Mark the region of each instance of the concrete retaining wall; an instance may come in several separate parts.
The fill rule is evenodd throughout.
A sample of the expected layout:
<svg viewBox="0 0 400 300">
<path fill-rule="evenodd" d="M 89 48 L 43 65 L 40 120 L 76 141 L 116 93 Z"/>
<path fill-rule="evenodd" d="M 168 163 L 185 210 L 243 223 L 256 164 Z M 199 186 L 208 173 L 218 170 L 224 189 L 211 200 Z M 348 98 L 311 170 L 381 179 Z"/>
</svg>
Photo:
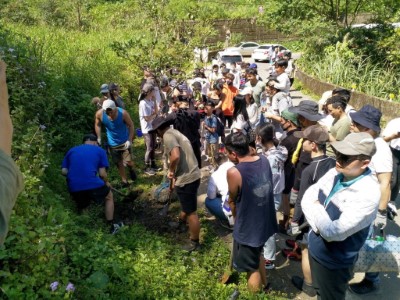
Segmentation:
<svg viewBox="0 0 400 300">
<path fill-rule="evenodd" d="M 386 121 L 399 117 L 400 111 L 400 103 L 388 101 L 380 98 L 368 95 L 355 91 L 351 95 L 350 104 L 358 110 L 364 105 L 369 104 L 381 110 L 383 116 Z M 296 78 L 302 83 L 304 87 L 312 92 L 317 95 L 322 95 L 326 91 L 339 87 L 339 86 L 324 82 L 321 81 L 310 76 L 298 69 L 296 71 Z"/>
<path fill-rule="evenodd" d="M 218 42 L 224 42 L 225 38 L 226 30 L 229 29 L 232 35 L 241 34 L 243 41 L 251 41 L 260 42 L 277 41 L 282 42 L 284 41 L 296 39 L 296 36 L 292 35 L 291 36 L 283 34 L 277 31 L 269 29 L 264 25 L 257 23 L 257 18 L 247 19 L 223 20 L 213 20 L 213 26 L 217 31 L 217 35 L 209 38 L 209 43 L 214 44 Z"/>
<path fill-rule="evenodd" d="M 228 28 L 233 36 L 240 34 L 242 38 L 241 37 L 241 41 L 268 42 L 282 42 L 290 40 L 294 40 L 298 37 L 293 33 L 287 35 L 271 29 L 267 28 L 265 25 L 257 23 L 257 18 L 251 18 L 247 19 L 227 19 L 211 20 L 211 26 L 215 29 L 216 33 L 215 35 L 207 37 L 204 43 L 211 47 L 217 45 L 218 42 L 223 44 L 225 42 L 226 34 Z M 189 26 L 193 25 L 197 21 L 185 21 L 184 23 Z"/>
</svg>

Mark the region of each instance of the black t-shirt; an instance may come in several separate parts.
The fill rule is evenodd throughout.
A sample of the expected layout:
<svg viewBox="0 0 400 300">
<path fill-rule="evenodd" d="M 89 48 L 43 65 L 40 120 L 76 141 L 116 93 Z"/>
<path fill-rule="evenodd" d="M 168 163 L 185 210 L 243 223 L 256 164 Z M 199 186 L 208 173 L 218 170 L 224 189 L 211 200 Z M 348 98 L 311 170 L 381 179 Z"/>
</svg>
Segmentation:
<svg viewBox="0 0 400 300">
<path fill-rule="evenodd" d="M 298 201 L 302 199 L 304 194 L 309 187 L 315 183 L 322 177 L 331 169 L 336 166 L 336 161 L 333 157 L 329 157 L 326 155 L 322 155 L 324 156 L 319 156 L 312 159 L 310 164 L 306 167 L 304 169 L 301 175 L 301 179 L 299 191 L 298 196 Z M 302 209 L 296 209 L 293 218 L 293 222 L 298 222 L 302 216 Z"/>
<path fill-rule="evenodd" d="M 296 129 L 289 131 L 286 133 L 287 135 L 281 142 L 280 144 L 285 147 L 288 151 L 288 157 L 284 164 L 285 184 L 285 188 L 283 192 L 284 194 L 288 194 L 292 188 L 294 184 L 295 174 L 295 168 L 293 164 L 292 163 L 292 158 L 295 151 L 296 150 L 299 139 L 292 134 L 296 131 L 298 131 L 301 129 Z"/>
<path fill-rule="evenodd" d="M 298 162 L 297 163 L 295 167 L 295 180 L 293 188 L 298 191 L 300 188 L 300 182 L 303 170 L 312 162 L 311 153 L 301 150 L 301 151 Z"/>
<path fill-rule="evenodd" d="M 287 136 L 282 140 L 280 144 L 285 147 L 288 151 L 288 157 L 285 163 L 285 167 L 287 165 L 292 165 L 291 161 L 292 159 L 293 154 L 295 151 L 296 150 L 299 139 L 292 134 L 296 131 L 298 131 L 301 129 L 295 129 L 287 132 Z"/>
</svg>

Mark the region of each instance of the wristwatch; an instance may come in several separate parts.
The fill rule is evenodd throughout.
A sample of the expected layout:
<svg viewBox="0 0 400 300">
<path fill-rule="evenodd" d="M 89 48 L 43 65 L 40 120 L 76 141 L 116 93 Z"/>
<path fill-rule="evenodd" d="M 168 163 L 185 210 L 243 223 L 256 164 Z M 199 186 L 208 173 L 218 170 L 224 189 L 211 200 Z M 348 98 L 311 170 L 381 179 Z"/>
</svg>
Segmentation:
<svg viewBox="0 0 400 300">
<path fill-rule="evenodd" d="M 387 214 L 387 209 L 378 209 L 378 212 L 381 214 Z"/>
</svg>

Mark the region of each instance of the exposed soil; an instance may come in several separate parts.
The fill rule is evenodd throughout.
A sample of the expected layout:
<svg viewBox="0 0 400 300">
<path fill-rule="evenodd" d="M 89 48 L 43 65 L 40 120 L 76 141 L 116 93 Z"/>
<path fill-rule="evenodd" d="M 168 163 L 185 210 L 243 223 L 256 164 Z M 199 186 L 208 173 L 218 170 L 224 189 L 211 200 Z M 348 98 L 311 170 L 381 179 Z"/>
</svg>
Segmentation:
<svg viewBox="0 0 400 300">
<path fill-rule="evenodd" d="M 141 224 L 150 231 L 169 236 L 179 243 L 187 240 L 188 236 L 187 230 L 182 230 L 182 227 L 177 227 L 177 219 L 180 209 L 179 203 L 174 196 L 169 207 L 167 215 L 159 215 L 166 203 L 159 203 L 155 201 L 153 194 L 155 189 L 147 192 L 137 191 L 132 191 L 124 197 L 122 201 L 116 201 L 115 206 L 115 214 L 127 225 L 137 222 Z M 272 289 L 285 298 L 302 300 L 317 299 L 309 297 L 295 288 L 291 282 L 291 278 L 294 274 L 302 277 L 300 262 L 288 260 L 282 255 L 281 250 L 287 247 L 284 241 L 290 237 L 285 234 L 279 233 L 276 235 L 277 247 L 277 252 L 275 264 L 276 268 L 272 270 L 267 270 L 268 280 L 271 284 Z M 202 176 L 198 194 L 198 210 L 202 223 L 208 222 L 215 232 L 226 244 L 228 248 L 231 248 L 232 238 L 232 232 L 224 227 L 220 226 L 218 221 L 205 210 L 204 202 L 208 180 L 210 175 L 207 166 L 207 162 L 203 162 Z M 238 277 L 234 274 L 230 283 L 235 282 Z M 282 219 L 282 215 L 278 213 L 278 219 Z"/>
</svg>

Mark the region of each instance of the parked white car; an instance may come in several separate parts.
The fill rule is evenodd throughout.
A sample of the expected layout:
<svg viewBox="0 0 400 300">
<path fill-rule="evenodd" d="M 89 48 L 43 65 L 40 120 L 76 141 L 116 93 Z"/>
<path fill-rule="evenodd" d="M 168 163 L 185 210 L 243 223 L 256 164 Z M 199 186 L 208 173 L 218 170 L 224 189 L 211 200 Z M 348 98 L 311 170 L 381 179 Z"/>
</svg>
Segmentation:
<svg viewBox="0 0 400 300">
<path fill-rule="evenodd" d="M 270 55 L 274 52 L 277 47 L 279 47 L 279 52 L 285 51 L 289 51 L 284 46 L 277 44 L 262 44 L 264 45 L 260 45 L 257 49 L 254 50 L 252 54 L 252 58 L 255 62 L 260 61 L 265 61 L 269 62 L 271 58 Z"/>
<path fill-rule="evenodd" d="M 241 42 L 233 47 L 229 47 L 224 50 L 227 51 L 237 51 L 243 56 L 251 56 L 254 50 L 258 48 L 260 46 L 258 43 L 252 42 Z"/>
<path fill-rule="evenodd" d="M 226 63 L 224 64 L 233 63 L 231 62 L 239 63 L 243 62 L 243 58 L 241 54 L 237 51 L 222 51 L 218 52 L 215 58 L 214 60 L 213 58 L 212 64 L 216 64 L 221 65 L 221 63 Z"/>
</svg>

